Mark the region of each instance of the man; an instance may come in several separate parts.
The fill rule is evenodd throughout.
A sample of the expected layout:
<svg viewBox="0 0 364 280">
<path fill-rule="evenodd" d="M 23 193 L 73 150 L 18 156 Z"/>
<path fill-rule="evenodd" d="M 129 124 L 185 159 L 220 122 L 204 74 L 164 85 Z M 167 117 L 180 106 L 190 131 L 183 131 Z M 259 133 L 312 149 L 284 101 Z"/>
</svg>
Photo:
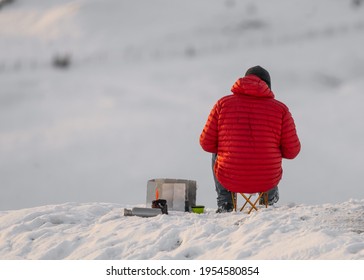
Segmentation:
<svg viewBox="0 0 364 280">
<path fill-rule="evenodd" d="M 242 192 L 247 193 L 268 192 L 268 202 L 271 206 L 279 200 L 278 190 L 278 184 L 282 177 L 282 158 L 291 159 L 295 158 L 300 151 L 301 145 L 297 135 L 294 121 L 287 106 L 274 98 L 274 94 L 271 89 L 271 80 L 268 71 L 258 65 L 247 70 L 244 78 L 239 78 L 231 88 L 233 94 L 220 98 L 211 111 L 200 137 L 201 147 L 206 151 L 212 153 L 213 171 L 217 196 L 218 212 L 229 212 L 233 210 L 232 193 Z"/>
</svg>

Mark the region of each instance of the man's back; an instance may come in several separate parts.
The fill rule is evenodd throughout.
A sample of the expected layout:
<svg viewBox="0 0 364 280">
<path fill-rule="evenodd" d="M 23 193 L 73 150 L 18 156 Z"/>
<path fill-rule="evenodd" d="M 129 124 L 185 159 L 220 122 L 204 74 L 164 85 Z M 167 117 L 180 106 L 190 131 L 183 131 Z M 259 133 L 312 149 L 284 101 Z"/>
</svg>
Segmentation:
<svg viewBox="0 0 364 280">
<path fill-rule="evenodd" d="M 200 138 L 201 147 L 206 151 L 218 154 L 214 169 L 215 174 L 220 183 L 227 189 L 234 192 L 244 192 L 249 193 L 266 191 L 278 185 L 282 175 L 282 158 L 293 158 L 300 152 L 300 143 L 296 133 L 295 125 L 287 106 L 274 99 L 274 95 L 266 83 L 253 74 L 238 80 L 232 87 L 233 95 L 225 96 L 217 102 L 211 112 Z"/>
</svg>

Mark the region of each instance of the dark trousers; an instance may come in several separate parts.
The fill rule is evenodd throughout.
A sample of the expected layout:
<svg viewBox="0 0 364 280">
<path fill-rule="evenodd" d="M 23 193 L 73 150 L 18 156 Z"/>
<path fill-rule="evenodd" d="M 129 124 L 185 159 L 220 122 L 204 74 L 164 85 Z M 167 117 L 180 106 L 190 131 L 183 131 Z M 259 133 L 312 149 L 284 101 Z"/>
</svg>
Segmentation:
<svg viewBox="0 0 364 280">
<path fill-rule="evenodd" d="M 229 203 L 233 204 L 232 199 L 232 193 L 223 187 L 217 179 L 214 170 L 214 166 L 217 158 L 217 154 L 212 154 L 212 168 L 213 176 L 215 183 L 215 187 L 217 195 L 217 207 L 222 206 L 227 203 Z"/>
</svg>

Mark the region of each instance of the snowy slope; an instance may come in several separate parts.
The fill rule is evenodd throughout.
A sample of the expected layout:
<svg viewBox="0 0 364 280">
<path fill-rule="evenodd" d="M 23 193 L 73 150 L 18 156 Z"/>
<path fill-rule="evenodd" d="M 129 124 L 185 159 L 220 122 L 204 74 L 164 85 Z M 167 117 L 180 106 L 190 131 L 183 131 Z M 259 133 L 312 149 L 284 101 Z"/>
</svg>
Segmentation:
<svg viewBox="0 0 364 280">
<path fill-rule="evenodd" d="M 117 204 L 95 203 L 80 204 L 70 203 L 26 209 L 0 212 L 0 259 L 18 259 L 57 260 L 61 259 L 146 260 L 161 260 L 165 259 L 182 260 L 208 260 L 217 259 L 234 260 L 241 259 L 264 260 L 316 260 L 320 259 L 339 260 L 364 259 L 364 201 L 353 200 L 343 203 L 312 206 L 293 204 L 262 209 L 252 214 L 238 213 L 215 214 L 214 209 L 207 209 L 206 214 L 197 214 L 172 211 L 167 215 L 160 215 L 152 218 L 130 217 L 123 216 L 123 207 Z"/>
<path fill-rule="evenodd" d="M 364 166 L 363 93 L 364 77 L 364 6 L 355 7 L 350 0 L 301 1 L 297 0 L 259 1 L 164 0 L 148 1 L 93 0 L 83 1 L 40 0 L 17 1 L 0 9 L 0 210 L 25 209 L 2 213 L 1 258 L 130 258 L 207 258 L 211 256 L 188 241 L 220 251 L 222 247 L 231 246 L 225 258 L 362 258 L 362 227 L 351 220 L 360 210 L 364 195 L 362 166 Z M 199 148 L 198 138 L 211 107 L 249 67 L 260 63 L 271 72 L 273 89 L 277 98 L 289 106 L 295 119 L 302 142 L 302 152 L 296 160 L 284 162 L 284 177 L 280 185 L 281 200 L 279 206 L 246 218 L 239 215 L 223 216 L 214 215 L 215 195 L 210 167 L 210 156 Z M 118 242 L 135 234 L 141 219 L 121 217 L 122 205 L 144 204 L 147 180 L 160 177 L 193 179 L 198 181 L 198 202 L 212 209 L 208 215 L 182 217 L 177 214 L 143 221 L 139 231 L 155 230 L 151 237 L 157 244 L 157 252 L 132 250 L 136 243 Z M 228 244 L 221 231 L 242 244 L 249 240 L 267 249 L 259 252 L 248 247 L 242 252 Z M 71 56 L 71 66 L 67 69 L 56 69 L 51 65 L 55 55 Z M 296 235 L 304 241 L 284 252 L 276 250 L 275 246 Z M 158 243 L 161 230 L 155 223 L 175 238 L 166 243 Z M 266 231 L 259 233 L 248 231 L 248 225 L 260 224 Z M 143 246 L 151 248 L 155 245 L 140 234 Z M 315 239 L 328 241 L 327 247 L 316 243 Z M 201 225 L 202 230 L 193 236 L 195 225 Z M 203 239 L 212 237 L 213 242 L 203 245 Z M 182 237 L 173 227 L 183 228 Z M 353 206 L 348 204 L 349 199 L 357 199 Z M 113 230 L 127 228 L 125 233 Z M 242 218 L 243 224 L 233 225 Z"/>
</svg>

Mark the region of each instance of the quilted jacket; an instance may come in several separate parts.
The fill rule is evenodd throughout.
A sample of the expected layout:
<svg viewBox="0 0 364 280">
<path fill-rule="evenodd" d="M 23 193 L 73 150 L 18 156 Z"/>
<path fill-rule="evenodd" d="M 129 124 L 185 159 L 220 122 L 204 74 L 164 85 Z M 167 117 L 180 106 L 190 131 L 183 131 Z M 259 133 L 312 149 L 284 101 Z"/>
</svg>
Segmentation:
<svg viewBox="0 0 364 280">
<path fill-rule="evenodd" d="M 282 177 L 282 158 L 291 159 L 295 158 L 300 151 L 301 145 L 297 135 L 294 121 L 288 107 L 274 98 L 274 94 L 263 80 L 254 75 L 249 75 L 237 80 L 231 90 L 233 94 L 219 99 L 211 111 L 200 137 L 200 144 L 205 151 L 212 153 L 218 153 L 214 168 L 215 175 L 223 187 L 233 192 L 241 192 L 248 193 L 263 192 L 277 186 Z"/>
</svg>

